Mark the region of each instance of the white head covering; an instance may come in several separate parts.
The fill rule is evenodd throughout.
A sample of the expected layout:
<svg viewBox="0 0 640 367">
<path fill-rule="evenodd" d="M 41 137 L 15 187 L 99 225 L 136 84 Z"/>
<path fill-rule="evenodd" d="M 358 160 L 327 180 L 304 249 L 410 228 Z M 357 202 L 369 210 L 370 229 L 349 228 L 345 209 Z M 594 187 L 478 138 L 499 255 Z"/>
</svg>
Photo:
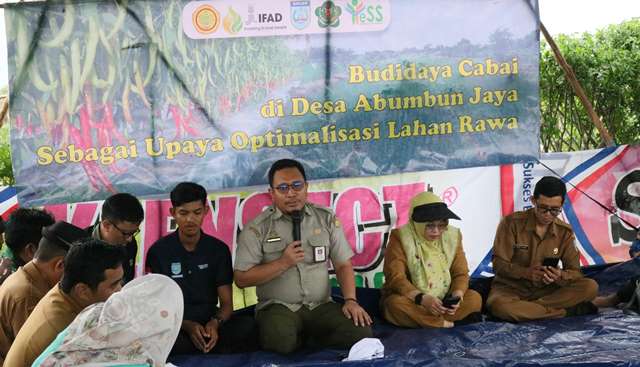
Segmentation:
<svg viewBox="0 0 640 367">
<path fill-rule="evenodd" d="M 115 293 L 105 302 L 92 305 L 82 311 L 63 333 L 66 333 L 60 346 L 42 362 L 41 366 L 105 366 L 109 365 L 147 363 L 153 366 L 165 366 L 166 360 L 179 332 L 183 314 L 183 296 L 179 287 L 171 278 L 158 274 L 150 274 L 133 280 L 124 286 L 120 292 Z"/>
</svg>

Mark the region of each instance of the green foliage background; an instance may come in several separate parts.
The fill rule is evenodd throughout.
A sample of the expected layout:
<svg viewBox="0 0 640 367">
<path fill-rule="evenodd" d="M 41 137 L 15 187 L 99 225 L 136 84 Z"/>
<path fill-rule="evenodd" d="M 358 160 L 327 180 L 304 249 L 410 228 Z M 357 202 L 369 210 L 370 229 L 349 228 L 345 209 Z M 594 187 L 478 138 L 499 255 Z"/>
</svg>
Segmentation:
<svg viewBox="0 0 640 367">
<path fill-rule="evenodd" d="M 640 17 L 617 25 L 612 25 L 593 34 L 586 33 L 572 36 L 560 35 L 555 40 L 562 53 L 575 72 L 595 110 L 617 144 L 638 144 L 640 140 L 640 78 L 637 73 L 640 68 Z M 540 93 L 542 122 L 541 127 L 541 147 L 544 152 L 563 151 L 573 151 L 597 148 L 603 144 L 597 130 L 566 80 L 560 67 L 554 59 L 552 51 L 546 43 L 541 43 L 540 79 Z"/>
<path fill-rule="evenodd" d="M 593 34 L 565 35 L 556 36 L 555 40 L 567 61 L 573 68 L 595 109 L 617 144 L 640 144 L 640 78 L 637 73 L 640 68 L 640 17 L 617 25 L 612 25 Z M 601 147 L 602 142 L 596 129 L 566 80 L 548 45 L 541 42 L 540 79 L 541 114 L 542 118 L 541 133 L 541 148 L 544 152 L 585 150 Z M 0 129 L 0 185 L 9 185 L 14 183 L 10 154 L 8 120 L 6 118 Z M 0 89 L 0 96 L 8 95 L 6 86 Z"/>
<path fill-rule="evenodd" d="M 0 186 L 11 185 L 15 183 L 12 168 L 10 146 L 8 116 L 5 116 L 4 120 L 0 122 Z M 8 86 L 0 87 L 0 96 L 8 97 Z M 6 102 L 6 99 L 1 100 Z"/>
</svg>

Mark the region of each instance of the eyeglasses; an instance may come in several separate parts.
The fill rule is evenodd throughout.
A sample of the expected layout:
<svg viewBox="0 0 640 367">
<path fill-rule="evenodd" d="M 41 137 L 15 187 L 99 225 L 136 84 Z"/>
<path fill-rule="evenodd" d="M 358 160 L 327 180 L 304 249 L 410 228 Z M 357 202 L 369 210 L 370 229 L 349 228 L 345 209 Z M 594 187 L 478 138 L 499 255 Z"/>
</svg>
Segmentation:
<svg viewBox="0 0 640 367">
<path fill-rule="evenodd" d="M 111 222 L 111 223 L 125 238 L 129 237 L 133 237 L 139 233 L 140 231 L 140 229 L 139 228 L 134 231 L 130 232 L 127 232 L 119 228 L 115 223 Z"/>
<path fill-rule="evenodd" d="M 448 225 L 448 221 L 444 222 L 429 222 L 425 223 L 425 228 L 430 231 L 434 231 L 436 230 L 443 231 L 447 229 Z"/>
<path fill-rule="evenodd" d="M 305 187 L 305 182 L 303 181 L 295 181 L 290 184 L 284 183 L 274 187 L 278 192 L 282 194 L 286 194 L 288 193 L 290 189 L 292 189 L 297 192 L 298 192 L 302 191 Z"/>
<path fill-rule="evenodd" d="M 538 205 L 540 206 L 536 206 L 536 209 L 540 211 L 542 215 L 543 214 L 550 213 L 555 216 L 559 215 L 562 211 L 562 208 L 560 207 L 549 207 L 542 205 Z"/>
</svg>

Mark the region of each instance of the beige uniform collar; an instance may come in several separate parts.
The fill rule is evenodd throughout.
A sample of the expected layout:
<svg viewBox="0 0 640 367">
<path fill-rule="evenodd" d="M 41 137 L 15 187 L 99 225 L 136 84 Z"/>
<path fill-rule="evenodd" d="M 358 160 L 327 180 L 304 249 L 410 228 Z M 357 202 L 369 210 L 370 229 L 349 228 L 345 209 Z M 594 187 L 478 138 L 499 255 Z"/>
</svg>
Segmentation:
<svg viewBox="0 0 640 367">
<path fill-rule="evenodd" d="M 30 261 L 23 267 L 23 271 L 25 272 L 28 279 L 31 284 L 36 288 L 40 290 L 45 294 L 56 284 L 51 284 L 41 271 L 38 268 L 34 262 Z"/>
<path fill-rule="evenodd" d="M 274 205 L 272 205 L 272 209 L 274 213 L 273 215 L 273 219 L 279 219 L 282 217 L 289 217 L 289 216 L 284 214 L 281 210 Z M 302 210 L 304 211 L 305 215 L 312 215 L 310 207 L 308 203 L 305 203 L 305 204 Z"/>
<path fill-rule="evenodd" d="M 69 295 L 64 292 L 60 287 L 60 286 L 59 282 L 57 286 L 56 284 L 56 292 L 64 299 L 66 303 L 72 307 L 72 311 L 76 313 L 76 314 L 83 310 L 84 308 L 78 303 Z"/>
<path fill-rule="evenodd" d="M 525 226 L 526 230 L 535 233 L 536 229 L 536 220 L 535 207 L 527 210 L 527 221 Z M 547 232 L 551 235 L 555 237 L 557 236 L 557 223 L 558 219 L 554 218 L 553 222 L 549 226 L 549 228 Z"/>
</svg>

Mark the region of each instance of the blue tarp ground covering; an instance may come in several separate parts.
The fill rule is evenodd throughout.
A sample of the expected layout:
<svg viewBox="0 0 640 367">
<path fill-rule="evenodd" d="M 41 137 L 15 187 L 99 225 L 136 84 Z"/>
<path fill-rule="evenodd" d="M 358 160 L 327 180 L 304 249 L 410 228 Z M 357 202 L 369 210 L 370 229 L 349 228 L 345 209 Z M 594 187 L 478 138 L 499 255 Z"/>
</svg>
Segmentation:
<svg viewBox="0 0 640 367">
<path fill-rule="evenodd" d="M 346 366 L 366 367 L 371 366 L 531 366 L 640 366 L 640 316 L 625 315 L 618 309 L 604 309 L 597 315 L 583 316 L 516 324 L 489 321 L 447 329 L 431 329 L 415 330 L 396 328 L 376 318 L 374 333 L 385 345 L 385 358 L 370 361 L 342 362 Z M 283 356 L 266 352 L 230 355 L 195 355 L 174 357 L 170 361 L 180 367 L 213 366 L 324 366 L 338 364 L 348 351 L 331 350 L 313 351 L 305 350 L 290 356 Z M 640 259 L 604 268 L 585 269 L 585 273 L 599 282 L 602 294 L 612 292 L 627 279 L 640 275 Z M 377 291 L 359 290 L 358 298 L 366 300 L 366 308 L 376 304 Z M 380 315 L 373 308 L 371 314 Z"/>
</svg>

